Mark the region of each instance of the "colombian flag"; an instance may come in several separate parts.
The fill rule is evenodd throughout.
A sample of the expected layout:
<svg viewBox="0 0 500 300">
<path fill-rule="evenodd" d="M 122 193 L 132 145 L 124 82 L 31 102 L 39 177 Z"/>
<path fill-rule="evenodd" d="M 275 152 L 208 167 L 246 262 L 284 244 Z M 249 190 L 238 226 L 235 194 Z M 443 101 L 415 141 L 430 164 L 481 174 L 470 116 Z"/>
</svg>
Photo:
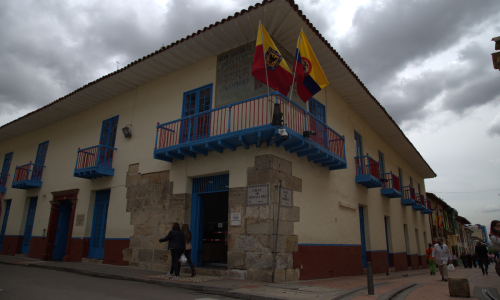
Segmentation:
<svg viewBox="0 0 500 300">
<path fill-rule="evenodd" d="M 286 96 L 288 93 L 292 84 L 293 78 L 292 74 L 282 55 L 278 50 L 271 38 L 263 26 L 259 23 L 259 29 L 256 42 L 256 46 L 252 68 L 252 75 L 258 80 Z M 266 67 L 267 65 L 267 81 L 266 78 Z"/>
<path fill-rule="evenodd" d="M 304 78 L 303 81 L 297 80 L 297 93 L 303 102 L 307 102 L 311 97 L 329 84 L 329 83 L 313 51 L 304 33 L 301 32 L 297 44 L 297 48 L 295 57 L 295 61 L 302 64 L 303 68 L 303 74 Z"/>
</svg>

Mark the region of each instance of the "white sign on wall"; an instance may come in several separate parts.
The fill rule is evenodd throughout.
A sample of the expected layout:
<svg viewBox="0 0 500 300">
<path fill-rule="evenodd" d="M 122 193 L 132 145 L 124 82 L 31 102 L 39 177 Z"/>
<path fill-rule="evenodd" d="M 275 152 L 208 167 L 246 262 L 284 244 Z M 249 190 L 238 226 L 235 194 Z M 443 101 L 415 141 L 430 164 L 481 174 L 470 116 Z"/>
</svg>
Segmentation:
<svg viewBox="0 0 500 300">
<path fill-rule="evenodd" d="M 280 200 L 281 206 L 288 207 L 292 207 L 293 205 L 293 192 L 291 189 L 287 188 L 281 188 L 281 198 Z"/>
<path fill-rule="evenodd" d="M 232 226 L 241 226 L 241 213 L 231 213 L 230 224 Z"/>
<path fill-rule="evenodd" d="M 259 185 L 247 186 L 247 193 L 246 206 L 254 206 L 269 205 L 269 184 L 265 184 L 263 185 Z"/>
</svg>

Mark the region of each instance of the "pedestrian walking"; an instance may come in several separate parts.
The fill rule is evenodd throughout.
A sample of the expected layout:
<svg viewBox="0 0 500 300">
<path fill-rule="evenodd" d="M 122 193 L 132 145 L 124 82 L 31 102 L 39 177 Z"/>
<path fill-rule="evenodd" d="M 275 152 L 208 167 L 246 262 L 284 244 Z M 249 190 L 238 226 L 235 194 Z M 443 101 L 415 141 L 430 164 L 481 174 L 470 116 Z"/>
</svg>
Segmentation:
<svg viewBox="0 0 500 300">
<path fill-rule="evenodd" d="M 495 248 L 500 251 L 500 221 L 496 220 L 491 221 L 490 230 L 490 234 L 489 236 L 494 248 Z M 500 261 L 498 258 L 496 261 L 495 269 L 496 273 L 500 276 Z M 496 251 L 494 256 L 498 257 L 498 251 Z"/>
<path fill-rule="evenodd" d="M 454 267 L 458 267 L 458 261 L 456 255 L 453 255 L 452 258 L 452 262 Z"/>
<path fill-rule="evenodd" d="M 194 265 L 190 257 L 192 247 L 191 243 L 190 245 L 192 235 L 189 229 L 189 225 L 184 223 L 181 227 L 181 231 L 183 232 L 185 239 L 185 249 L 184 253 L 187 259 L 187 262 L 191 269 L 191 277 L 195 277 L 196 274 L 195 271 Z M 179 263 L 179 267 L 180 269 L 180 265 Z"/>
<path fill-rule="evenodd" d="M 472 256 L 469 251 L 466 256 L 467 260 L 467 265 L 470 270 L 472 267 Z"/>
<path fill-rule="evenodd" d="M 170 272 L 167 276 L 174 276 L 173 279 L 175 280 L 179 279 L 179 259 L 185 249 L 185 240 L 184 233 L 181 231 L 179 223 L 175 222 L 172 227 L 172 229 L 165 238 L 159 240 L 159 242 L 164 242 L 169 241 L 168 249 L 171 251 L 172 263 L 171 267 Z"/>
<path fill-rule="evenodd" d="M 460 259 L 461 259 L 465 269 L 469 268 L 468 267 L 467 262 L 467 258 L 464 252 L 462 252 L 462 256 L 461 254 Z"/>
<path fill-rule="evenodd" d="M 429 243 L 427 248 L 426 251 L 427 256 L 430 269 L 430 275 L 435 275 L 436 265 L 432 256 L 432 252 L 433 250 L 432 245 L 433 244 Z"/>
<path fill-rule="evenodd" d="M 481 268 L 483 275 L 488 275 L 488 263 L 489 265 L 488 251 L 486 247 L 482 242 L 478 240 L 476 245 L 475 248 L 475 252 L 477 255 L 479 267 Z"/>
<path fill-rule="evenodd" d="M 440 237 L 438 240 L 437 244 L 434 245 L 433 249 L 432 256 L 435 262 L 438 266 L 443 281 L 448 281 L 448 271 L 447 266 L 452 257 L 451 256 L 449 249 L 447 245 L 443 243 L 443 239 Z"/>
<path fill-rule="evenodd" d="M 472 255 L 473 264 L 474 268 L 477 268 L 477 253 L 474 252 Z"/>
</svg>

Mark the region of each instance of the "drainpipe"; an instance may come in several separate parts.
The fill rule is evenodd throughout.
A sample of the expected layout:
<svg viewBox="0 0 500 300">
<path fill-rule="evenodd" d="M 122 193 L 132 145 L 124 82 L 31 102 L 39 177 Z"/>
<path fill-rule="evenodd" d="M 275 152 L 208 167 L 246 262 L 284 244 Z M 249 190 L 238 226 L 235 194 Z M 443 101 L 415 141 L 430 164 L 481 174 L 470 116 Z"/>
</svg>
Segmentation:
<svg viewBox="0 0 500 300">
<path fill-rule="evenodd" d="M 277 256 L 278 235 L 279 229 L 280 210 L 281 190 L 281 185 L 282 181 L 280 179 L 279 184 L 279 190 L 278 209 L 277 219 L 276 238 L 274 252 L 273 263 L 272 282 L 273 284 L 275 280 L 275 278 L 276 260 Z"/>
</svg>

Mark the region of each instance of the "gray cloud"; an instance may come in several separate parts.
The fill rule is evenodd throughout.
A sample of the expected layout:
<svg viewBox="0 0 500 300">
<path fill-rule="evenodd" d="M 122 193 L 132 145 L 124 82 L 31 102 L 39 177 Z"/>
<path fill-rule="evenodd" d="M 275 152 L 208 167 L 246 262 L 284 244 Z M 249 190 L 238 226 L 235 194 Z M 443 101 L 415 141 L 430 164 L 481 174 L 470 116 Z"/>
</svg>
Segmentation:
<svg viewBox="0 0 500 300">
<path fill-rule="evenodd" d="M 490 137 L 494 137 L 496 136 L 500 137 L 500 115 L 497 115 L 493 121 L 490 124 L 487 129 L 487 133 Z"/>
<path fill-rule="evenodd" d="M 480 209 L 480 212 L 485 213 L 489 213 L 496 212 L 500 211 L 500 205 L 496 205 L 492 204 L 493 205 L 488 205 Z"/>
</svg>

